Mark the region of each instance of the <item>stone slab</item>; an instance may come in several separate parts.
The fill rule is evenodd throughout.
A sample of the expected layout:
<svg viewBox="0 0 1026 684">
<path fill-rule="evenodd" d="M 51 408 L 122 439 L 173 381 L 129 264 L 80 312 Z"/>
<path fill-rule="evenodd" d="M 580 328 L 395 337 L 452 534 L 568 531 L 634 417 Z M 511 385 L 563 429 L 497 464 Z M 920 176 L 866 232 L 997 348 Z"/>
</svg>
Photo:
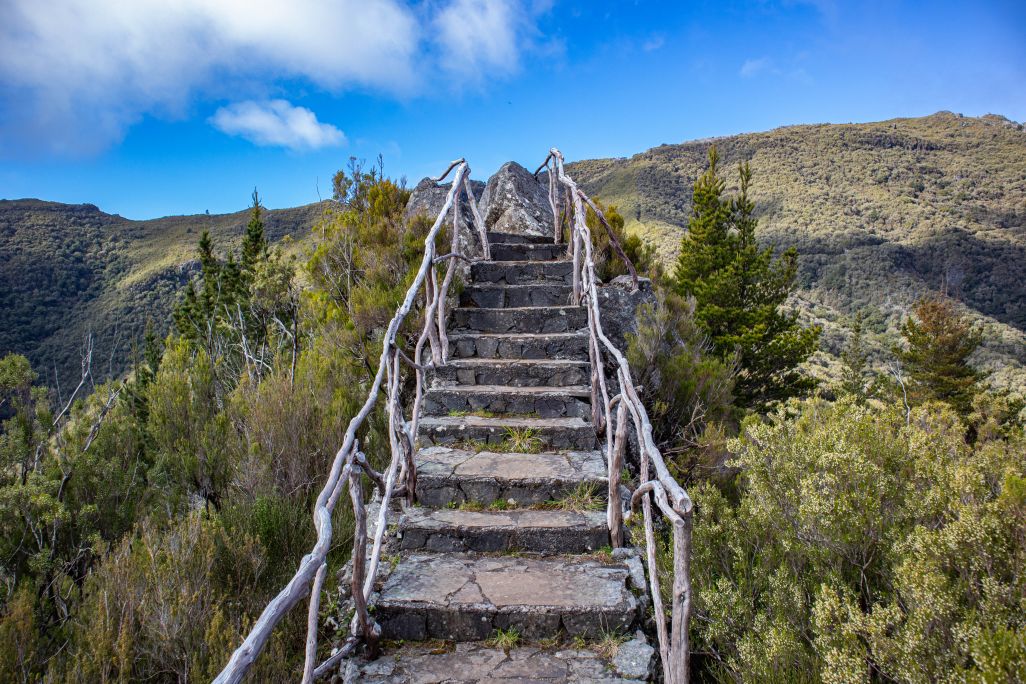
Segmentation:
<svg viewBox="0 0 1026 684">
<path fill-rule="evenodd" d="M 561 359 L 588 360 L 588 333 L 575 331 L 567 333 L 530 334 L 490 334 L 449 332 L 449 353 L 455 358 L 543 359 L 550 360 Z"/>
<path fill-rule="evenodd" d="M 408 551 L 423 550 L 435 552 L 498 552 L 521 551 L 544 553 L 589 553 L 608 545 L 610 541 L 605 511 L 574 512 L 570 511 L 521 509 L 502 511 L 472 511 L 446 508 L 434 509 L 411 507 L 404 514 L 399 523 L 400 548 Z"/>
<path fill-rule="evenodd" d="M 501 444 L 506 442 L 511 430 L 532 429 L 544 450 L 591 450 L 596 448 L 597 440 L 594 425 L 580 417 L 556 418 L 526 418 L 506 416 L 494 418 L 486 418 L 475 416 L 452 417 L 446 416 L 425 416 L 421 419 L 419 437 L 425 445 L 446 445 L 463 441 L 482 442 L 486 444 Z"/>
<path fill-rule="evenodd" d="M 611 631 L 623 631 L 632 626 L 637 616 L 637 600 L 627 586 L 628 570 L 622 563 L 607 564 L 579 557 L 539 558 L 458 554 L 415 554 L 402 559 L 383 586 L 375 607 L 384 638 L 409 640 L 448 639 L 463 641 L 488 638 L 498 629 L 515 628 L 526 639 L 548 638 L 560 634 L 592 638 Z"/>
<path fill-rule="evenodd" d="M 419 500 L 425 505 L 439 507 L 471 501 L 487 504 L 498 499 L 512 499 L 522 505 L 530 505 L 560 498 L 581 485 L 592 486 L 600 496 L 606 493 L 608 486 L 604 456 L 598 451 L 543 452 L 538 454 L 478 452 L 442 447 L 427 447 L 417 453 L 417 488 Z"/>
<path fill-rule="evenodd" d="M 453 329 L 475 332 L 492 333 L 562 333 L 582 330 L 588 326 L 587 311 L 583 306 L 562 306 L 556 307 L 544 306 L 539 307 L 495 308 L 460 307 L 453 310 L 450 322 Z"/>
<path fill-rule="evenodd" d="M 572 286 L 567 284 L 542 282 L 522 285 L 470 284 L 460 292 L 460 305 L 467 307 L 499 308 L 510 307 L 545 306 L 561 306 L 569 304 L 572 296 Z"/>
<path fill-rule="evenodd" d="M 429 416 L 447 416 L 457 412 L 487 412 L 498 414 L 536 415 L 542 418 L 577 417 L 589 417 L 591 412 L 591 390 L 584 386 L 554 387 L 515 387 L 500 385 L 458 385 L 454 386 L 429 388 L 424 397 L 424 413 Z"/>
<path fill-rule="evenodd" d="M 577 385 L 590 385 L 590 362 L 571 359 L 492 359 L 470 358 L 466 359 L 451 359 L 447 365 L 431 369 L 428 374 L 430 385 L 435 387 L 457 385 L 502 385 L 519 387 L 534 386 L 563 387 Z"/>
<path fill-rule="evenodd" d="M 439 649 L 433 646 L 408 644 L 385 650 L 377 660 L 368 662 L 357 660 L 347 661 L 342 677 L 344 684 L 475 684 L 481 682 L 507 682 L 547 684 L 566 683 L 623 684 L 642 680 L 620 676 L 600 657 L 591 650 L 566 648 L 548 649 L 526 646 L 511 649 L 507 652 L 480 642 L 457 643 L 451 650 Z"/>
<path fill-rule="evenodd" d="M 507 261 L 503 262 L 489 261 L 474 262 L 471 267 L 471 283 L 490 283 L 512 285 L 517 285 L 543 282 L 566 283 L 572 283 L 573 263 L 567 259 L 558 261 L 525 261 L 517 262 Z"/>
</svg>

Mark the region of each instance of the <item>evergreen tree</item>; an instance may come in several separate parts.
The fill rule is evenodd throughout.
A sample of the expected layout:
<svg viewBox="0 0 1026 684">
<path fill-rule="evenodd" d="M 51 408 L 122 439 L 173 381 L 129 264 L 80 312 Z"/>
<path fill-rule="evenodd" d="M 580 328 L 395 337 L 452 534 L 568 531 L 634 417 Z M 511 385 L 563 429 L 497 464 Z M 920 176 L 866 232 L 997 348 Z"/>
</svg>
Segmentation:
<svg viewBox="0 0 1026 684">
<path fill-rule="evenodd" d="M 797 253 L 792 247 L 777 258 L 772 247 L 760 249 L 755 238 L 757 223 L 749 193 L 751 171 L 747 163 L 739 164 L 739 193 L 733 198 L 724 198 L 725 183 L 717 174 L 718 154 L 714 146 L 709 150 L 709 167 L 697 181 L 694 189 L 692 214 L 674 275 L 674 289 L 683 296 L 693 296 L 697 303 L 697 319 L 709 335 L 716 354 L 738 364 L 735 395 L 740 406 L 764 411 L 771 403 L 808 392 L 815 382 L 798 371 L 798 366 L 815 351 L 820 331 L 818 327 L 803 328 L 798 324 L 796 312 L 782 311 L 781 307 L 794 288 L 797 272 Z"/>
<path fill-rule="evenodd" d="M 963 415 L 970 413 L 979 375 L 969 364 L 968 359 L 981 343 L 981 332 L 963 315 L 959 313 L 950 299 L 935 296 L 922 299 L 914 307 L 914 315 L 906 320 L 901 331 L 906 346 L 895 350 L 896 355 L 906 368 L 909 378 L 913 399 L 918 402 L 937 400 L 948 403 Z"/>
<path fill-rule="evenodd" d="M 867 372 L 869 368 L 869 357 L 864 338 L 864 325 L 865 317 L 862 312 L 858 312 L 853 322 L 850 339 L 841 355 L 842 369 L 840 393 L 853 397 L 857 404 L 863 405 L 867 398 Z"/>
<path fill-rule="evenodd" d="M 254 188 L 252 195 L 251 219 L 248 223 L 242 246 L 241 259 L 241 270 L 247 277 L 251 276 L 258 262 L 266 256 L 267 250 L 267 245 L 262 218 L 262 211 L 257 190 Z"/>
</svg>

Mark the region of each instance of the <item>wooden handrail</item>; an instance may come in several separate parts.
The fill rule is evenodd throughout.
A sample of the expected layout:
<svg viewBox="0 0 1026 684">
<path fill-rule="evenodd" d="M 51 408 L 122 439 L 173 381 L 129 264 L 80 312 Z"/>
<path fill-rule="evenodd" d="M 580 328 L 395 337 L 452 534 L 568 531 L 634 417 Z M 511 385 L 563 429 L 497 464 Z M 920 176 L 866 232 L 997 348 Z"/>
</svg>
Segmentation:
<svg viewBox="0 0 1026 684">
<path fill-rule="evenodd" d="M 318 540 L 288 584 L 268 603 L 244 640 L 214 681 L 219 684 L 240 682 L 256 660 L 278 623 L 305 597 L 309 598 L 303 684 L 329 673 L 342 657 L 352 652 L 361 639 L 373 650 L 381 633 L 367 607 L 376 578 L 386 526 L 385 519 L 391 496 L 402 493 L 412 500 L 415 496 L 416 482 L 413 447 L 423 401 L 425 366 L 420 364 L 426 343 L 431 346 L 432 366 L 444 364 L 449 355 L 445 333 L 445 304 L 457 259 L 471 260 L 469 256 L 459 254 L 460 194 L 466 192 L 472 211 L 472 219 L 480 235 L 483 259 L 491 258 L 487 234 L 469 183 L 470 168 L 463 158 L 453 161 L 434 182 L 439 182 L 456 170 L 444 204 L 425 239 L 423 257 L 415 277 L 385 331 L 378 366 L 363 406 L 350 422 L 314 507 L 313 520 Z M 332 515 L 344 488 L 349 490 L 356 520 L 353 559 L 352 592 L 356 609 L 350 627 L 350 634 L 340 651 L 316 666 L 318 617 L 321 590 L 327 569 L 326 559 L 332 540 Z M 372 470 L 357 445 L 356 434 L 375 406 L 384 385 L 391 461 L 385 473 Z M 424 325 L 415 349 L 414 364 L 396 343 L 400 328 L 423 288 L 425 295 Z M 367 476 L 378 488 L 381 498 L 369 561 L 364 559 L 368 540 L 367 517 L 362 495 L 361 477 Z M 416 394 L 410 422 L 404 418 L 400 395 L 401 359 L 412 364 L 416 375 Z M 435 241 L 451 208 L 453 217 L 451 253 L 435 258 Z M 435 263 L 448 260 L 447 272 L 440 287 L 436 281 Z"/>
<path fill-rule="evenodd" d="M 615 248 L 628 265 L 637 289 L 637 275 L 612 232 L 611 228 L 598 208 L 565 172 L 563 157 L 557 148 L 552 148 L 539 170 L 549 165 L 551 178 L 555 175 L 567 190 L 570 201 L 566 210 L 572 212 L 571 237 L 574 260 L 574 301 L 585 305 L 588 313 L 589 349 L 592 368 L 592 401 L 596 427 L 606 429 L 607 472 L 609 484 L 607 520 L 614 545 L 622 545 L 622 503 L 619 496 L 620 474 L 627 437 L 626 430 L 627 413 L 632 418 L 639 445 L 640 484 L 632 496 L 631 511 L 640 503 L 643 511 L 647 567 L 653 603 L 664 681 L 668 684 L 685 684 L 689 678 L 689 624 L 692 601 L 690 573 L 691 533 L 693 504 L 688 494 L 671 475 L 653 437 L 652 426 L 631 375 L 627 359 L 604 333 L 598 303 L 597 281 L 590 231 L 585 220 L 585 203 L 597 214 L 609 233 Z M 671 524 L 673 532 L 673 577 L 671 611 L 671 625 L 667 625 L 660 586 L 652 508 L 653 497 L 658 508 Z M 608 398 L 600 346 L 615 362 L 619 393 L 612 399 Z M 598 416 L 594 412 L 600 391 L 604 415 Z M 613 408 L 617 410 L 615 428 L 612 419 Z"/>
</svg>

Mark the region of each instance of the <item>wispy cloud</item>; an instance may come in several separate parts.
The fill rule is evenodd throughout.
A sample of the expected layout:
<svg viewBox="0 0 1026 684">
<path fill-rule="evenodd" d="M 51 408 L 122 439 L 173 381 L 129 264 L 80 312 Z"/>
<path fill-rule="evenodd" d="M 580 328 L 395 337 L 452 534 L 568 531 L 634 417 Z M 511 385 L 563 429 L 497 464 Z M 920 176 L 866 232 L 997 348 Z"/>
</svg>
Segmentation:
<svg viewBox="0 0 1026 684">
<path fill-rule="evenodd" d="M 740 68 L 739 75 L 745 78 L 751 78 L 766 73 L 775 73 L 776 69 L 772 60 L 767 57 L 747 59 Z"/>
<path fill-rule="evenodd" d="M 660 34 L 654 34 L 645 41 L 643 42 L 642 47 L 643 51 L 648 52 L 652 52 L 660 49 L 665 44 L 665 37 Z"/>
<path fill-rule="evenodd" d="M 279 83 L 299 81 L 333 93 L 360 86 L 398 97 L 410 97 L 431 86 L 439 64 L 450 73 L 468 74 L 485 70 L 498 75 L 516 70 L 523 42 L 529 36 L 536 7 L 511 0 L 451 0 L 415 5 L 397 0 L 174 0 L 49 0 L 6 0 L 0 3 L 0 114 L 6 123 L 0 130 L 0 150 L 19 140 L 41 141 L 50 151 L 90 153 L 120 140 L 127 128 L 144 116 L 183 117 L 192 111 L 198 99 L 224 99 L 232 94 L 259 100 L 279 91 Z"/>
<path fill-rule="evenodd" d="M 287 101 L 279 99 L 261 102 L 246 101 L 219 108 L 210 121 L 216 128 L 227 134 L 241 137 L 261 146 L 278 146 L 297 151 L 312 150 L 345 144 L 346 138 L 342 131 L 335 126 L 317 121 L 315 113 L 306 108 L 294 106 Z"/>
</svg>

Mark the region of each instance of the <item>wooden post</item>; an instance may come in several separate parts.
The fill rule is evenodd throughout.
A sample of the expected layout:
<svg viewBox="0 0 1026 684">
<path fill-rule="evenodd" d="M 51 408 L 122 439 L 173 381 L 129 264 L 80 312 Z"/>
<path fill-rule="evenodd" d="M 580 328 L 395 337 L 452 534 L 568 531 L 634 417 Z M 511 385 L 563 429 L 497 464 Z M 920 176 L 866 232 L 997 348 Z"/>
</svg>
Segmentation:
<svg viewBox="0 0 1026 684">
<path fill-rule="evenodd" d="M 608 468 L 608 486 L 607 523 L 610 529 L 611 541 L 613 548 L 619 548 L 624 547 L 622 502 L 620 498 L 621 473 L 623 466 L 625 449 L 627 441 L 627 412 L 622 403 L 622 394 L 620 404 L 617 409 L 615 436 Z"/>
</svg>

